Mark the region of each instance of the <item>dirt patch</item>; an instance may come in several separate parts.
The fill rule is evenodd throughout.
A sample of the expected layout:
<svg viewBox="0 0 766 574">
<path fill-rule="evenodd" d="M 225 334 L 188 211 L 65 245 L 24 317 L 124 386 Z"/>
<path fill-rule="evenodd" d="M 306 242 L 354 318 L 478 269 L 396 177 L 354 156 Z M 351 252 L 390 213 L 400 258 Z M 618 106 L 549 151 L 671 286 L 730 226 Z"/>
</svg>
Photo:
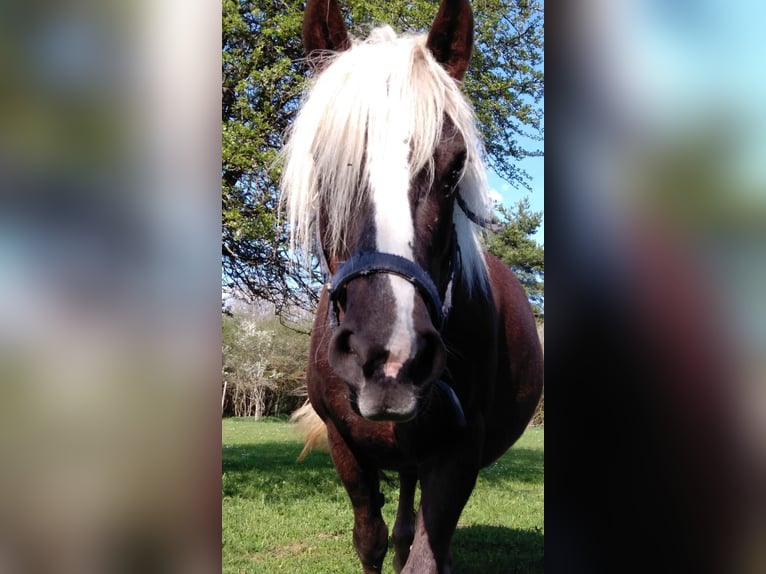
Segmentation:
<svg viewBox="0 0 766 574">
<path fill-rule="evenodd" d="M 284 558 L 297 556 L 305 552 L 309 549 L 309 545 L 303 542 L 293 542 L 276 547 L 268 552 L 270 555 L 276 558 Z"/>
</svg>

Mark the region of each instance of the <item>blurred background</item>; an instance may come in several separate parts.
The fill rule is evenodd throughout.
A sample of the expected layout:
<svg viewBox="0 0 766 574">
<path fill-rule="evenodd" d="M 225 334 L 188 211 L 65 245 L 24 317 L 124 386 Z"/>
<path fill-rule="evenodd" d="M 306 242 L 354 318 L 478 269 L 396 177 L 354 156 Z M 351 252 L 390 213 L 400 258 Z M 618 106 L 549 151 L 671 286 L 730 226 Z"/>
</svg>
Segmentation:
<svg viewBox="0 0 766 574">
<path fill-rule="evenodd" d="M 0 572 L 217 572 L 220 552 L 220 267 L 220 6 L 214 2 L 193 7 L 178 1 L 134 2 L 63 1 L 3 2 L 0 11 L 0 391 Z"/>
<path fill-rule="evenodd" d="M 762 572 L 766 569 L 764 493 L 766 461 L 766 96 L 764 22 L 766 7 L 759 2 L 591 0 L 572 6 L 547 3 L 547 93 L 546 184 L 549 259 L 547 375 L 549 426 L 561 416 L 565 462 L 545 465 L 557 486 L 547 500 L 548 564 L 556 571 Z"/>
</svg>

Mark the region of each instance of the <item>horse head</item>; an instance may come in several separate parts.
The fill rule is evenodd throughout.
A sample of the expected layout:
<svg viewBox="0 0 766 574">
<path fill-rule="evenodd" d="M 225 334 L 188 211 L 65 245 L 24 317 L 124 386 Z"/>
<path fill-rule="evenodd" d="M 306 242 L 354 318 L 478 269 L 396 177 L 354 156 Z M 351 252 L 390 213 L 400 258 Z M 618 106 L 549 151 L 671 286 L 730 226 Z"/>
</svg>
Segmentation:
<svg viewBox="0 0 766 574">
<path fill-rule="evenodd" d="M 456 281 L 469 290 L 486 282 L 483 257 L 476 229 L 465 213 L 486 213 L 486 185 L 473 112 L 459 89 L 472 49 L 473 20 L 468 2 L 444 0 L 428 35 L 397 37 L 389 27 L 376 28 L 365 42 L 350 38 L 336 1 L 309 2 L 304 20 L 303 46 L 315 70 L 312 86 L 295 121 L 286 149 L 283 185 L 293 235 L 307 250 L 316 236 L 327 276 L 332 330 L 328 359 L 332 370 L 349 385 L 360 415 L 372 420 L 406 421 L 414 418 L 433 383 L 444 373 L 447 352 L 440 331 Z"/>
</svg>

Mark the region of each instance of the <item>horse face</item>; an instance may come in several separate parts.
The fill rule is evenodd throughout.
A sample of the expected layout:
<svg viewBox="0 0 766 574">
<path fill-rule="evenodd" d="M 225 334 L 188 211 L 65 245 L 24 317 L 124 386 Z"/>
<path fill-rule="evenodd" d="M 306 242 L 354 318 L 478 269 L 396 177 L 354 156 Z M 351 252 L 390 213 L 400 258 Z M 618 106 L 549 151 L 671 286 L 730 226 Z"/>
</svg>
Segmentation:
<svg viewBox="0 0 766 574">
<path fill-rule="evenodd" d="M 353 389 L 359 413 L 367 419 L 405 421 L 417 415 L 420 403 L 434 381 L 441 376 L 445 365 L 445 348 L 428 307 L 429 303 L 412 283 L 395 274 L 373 273 L 355 279 L 344 286 L 337 298 L 338 326 L 331 340 L 329 358 L 331 368 Z M 364 208 L 368 215 L 358 219 L 356 231 L 347 236 L 352 239 L 348 254 L 373 251 L 399 255 L 417 263 L 432 279 L 442 300 L 447 296 L 454 266 L 454 234 L 452 214 L 458 181 L 466 155 L 465 144 L 447 119 L 440 140 L 434 152 L 432 167 L 425 168 L 414 177 L 409 177 L 408 150 L 401 150 L 402 165 L 368 166 L 371 171 L 380 170 L 381 180 L 371 179 L 371 192 Z M 397 170 L 402 177 L 397 182 Z"/>
<path fill-rule="evenodd" d="M 473 21 L 469 3 L 444 0 L 426 40 L 398 39 L 390 28 L 377 28 L 375 38 L 363 46 L 350 41 L 337 0 L 309 1 L 304 18 L 303 39 L 305 53 L 320 76 L 299 116 L 288 148 L 285 180 L 291 202 L 298 206 L 291 222 L 306 243 L 310 209 L 304 208 L 317 200 L 319 236 L 331 273 L 350 257 L 367 252 L 392 254 L 419 265 L 433 282 L 442 300 L 449 295 L 449 284 L 455 272 L 456 237 L 453 225 L 454 193 L 467 156 L 466 144 L 461 134 L 472 133 L 472 117 L 454 82 L 462 80 L 472 51 Z M 445 348 L 421 290 L 394 272 L 365 274 L 346 283 L 334 296 L 338 323 L 330 341 L 329 364 L 352 389 L 360 415 L 373 420 L 408 420 L 416 416 L 421 400 L 445 368 Z M 461 250 L 463 262 L 470 260 L 468 248 Z M 328 53 L 345 54 L 327 58 Z"/>
</svg>

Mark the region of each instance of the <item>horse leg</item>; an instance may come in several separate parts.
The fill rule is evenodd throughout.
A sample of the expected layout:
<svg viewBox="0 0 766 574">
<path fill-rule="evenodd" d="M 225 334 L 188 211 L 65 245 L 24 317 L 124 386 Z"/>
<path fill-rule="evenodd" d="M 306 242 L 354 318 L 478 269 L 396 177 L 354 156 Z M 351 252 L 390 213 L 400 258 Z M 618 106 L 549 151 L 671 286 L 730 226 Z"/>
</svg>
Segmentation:
<svg viewBox="0 0 766 574">
<path fill-rule="evenodd" d="M 415 534 L 414 517 L 414 499 L 417 482 L 417 472 L 401 471 L 400 476 L 400 492 L 397 513 L 393 531 L 393 538 L 395 553 L 393 563 L 395 572 L 399 573 L 406 563 Z"/>
<path fill-rule="evenodd" d="M 401 574 L 449 574 L 451 570 L 451 559 L 450 544 L 460 515 L 474 487 L 479 469 L 472 465 L 468 466 L 453 463 L 430 468 L 421 473 L 421 504 L 417 519 L 414 539 L 408 560 Z"/>
<path fill-rule="evenodd" d="M 353 542 L 363 567 L 364 574 L 380 574 L 388 543 L 388 531 L 381 514 L 381 508 L 383 504 L 383 496 L 380 490 L 378 470 L 373 468 L 363 468 L 351 450 L 332 424 L 328 424 L 328 439 L 332 459 L 337 472 L 346 489 L 352 504 L 354 515 Z"/>
</svg>

